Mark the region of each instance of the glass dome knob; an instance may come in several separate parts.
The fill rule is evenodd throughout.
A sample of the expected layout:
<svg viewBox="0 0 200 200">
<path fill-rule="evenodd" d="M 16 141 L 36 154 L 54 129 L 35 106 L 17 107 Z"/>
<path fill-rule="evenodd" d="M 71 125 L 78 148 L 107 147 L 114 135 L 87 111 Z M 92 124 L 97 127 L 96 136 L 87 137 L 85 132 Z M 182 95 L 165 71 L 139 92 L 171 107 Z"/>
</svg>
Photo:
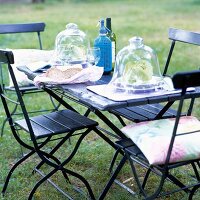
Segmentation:
<svg viewBox="0 0 200 200">
<path fill-rule="evenodd" d="M 130 46 L 132 47 L 139 48 L 143 47 L 143 39 L 140 37 L 134 37 L 130 39 L 129 40 Z"/>
</svg>

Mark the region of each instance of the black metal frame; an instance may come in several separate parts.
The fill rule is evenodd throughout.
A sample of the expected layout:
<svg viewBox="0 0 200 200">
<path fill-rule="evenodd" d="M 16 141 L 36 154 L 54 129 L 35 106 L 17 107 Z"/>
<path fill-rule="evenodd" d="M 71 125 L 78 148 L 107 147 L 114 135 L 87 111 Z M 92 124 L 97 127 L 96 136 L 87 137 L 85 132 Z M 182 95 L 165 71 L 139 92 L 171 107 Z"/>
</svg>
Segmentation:
<svg viewBox="0 0 200 200">
<path fill-rule="evenodd" d="M 33 23 L 13 24 L 0 24 L 0 35 L 3 34 L 7 34 L 26 33 L 37 33 L 39 45 L 39 49 L 42 50 L 41 31 L 42 33 L 45 29 L 45 23 L 41 22 L 35 22 L 37 23 Z M 43 91 L 39 89 L 35 86 L 33 85 L 29 85 L 31 86 L 21 87 L 20 86 L 20 91 L 22 95 L 34 93 L 43 92 Z M 4 80 L 2 66 L 0 70 L 1 76 L 1 82 L 2 88 L 4 92 L 8 91 L 12 92 L 16 90 L 12 87 L 9 87 L 5 85 Z M 53 111 L 58 110 L 60 104 L 56 105 L 52 98 L 50 96 L 50 100 L 53 106 L 52 112 Z M 11 113 L 11 115 L 21 115 L 21 113 L 17 113 L 18 104 L 16 103 Z M 3 122 L 1 129 L 1 136 L 3 136 L 3 134 L 6 122 L 8 121 L 7 117 Z M 46 109 L 43 110 L 34 111 L 30 111 L 30 113 L 34 113 L 45 112 L 50 111 Z"/>
<path fill-rule="evenodd" d="M 87 190 L 90 199 L 95 199 L 93 192 L 87 180 L 82 176 L 80 174 L 65 167 L 71 160 L 75 155 L 82 141 L 86 135 L 92 131 L 94 131 L 101 137 L 106 138 L 97 128 L 98 123 L 83 116 L 82 116 L 73 110 L 65 110 L 38 116 L 35 116 L 30 118 L 25 106 L 21 92 L 16 80 L 11 64 L 15 63 L 14 62 L 14 57 L 12 51 L 6 51 L 0 50 L 0 63 L 8 63 L 8 70 L 13 81 L 18 101 L 18 106 L 20 106 L 22 110 L 23 116 L 23 120 L 14 121 L 7 103 L 10 99 L 4 94 L 2 87 L 0 87 L 0 94 L 1 98 L 9 123 L 12 132 L 14 137 L 19 144 L 30 151 L 27 154 L 14 164 L 10 170 L 7 176 L 3 188 L 2 193 L 4 196 L 11 177 L 16 168 L 31 156 L 36 153 L 41 160 L 36 167 L 35 171 L 39 172 L 43 177 L 36 184 L 29 195 L 28 199 L 32 199 L 35 192 L 40 185 L 46 181 L 49 181 L 54 187 L 68 198 L 71 199 L 70 195 L 63 191 L 54 183 L 50 179 L 51 176 L 59 171 L 61 171 L 65 179 L 69 182 L 69 176 L 73 176 L 79 179 L 85 186 Z M 63 160 L 55 156 L 55 153 L 68 139 L 75 135 L 79 135 L 79 138 L 76 143 L 73 150 L 68 157 Z M 58 142 L 50 152 L 44 151 L 43 147 L 47 145 L 54 137 L 59 135 L 62 134 L 60 138 L 56 138 Z M 32 146 L 23 141 L 20 137 L 18 132 L 20 129 L 26 131 L 29 135 L 32 142 Z M 41 166 L 45 164 L 53 168 L 54 169 L 45 175 L 40 171 Z M 67 117 L 67 124 L 63 124 L 63 118 Z M 44 120 L 44 116 L 46 120 L 50 120 L 50 124 L 47 124 Z M 75 188 L 76 191 L 82 192 L 79 188 Z M 59 119 L 59 114 L 61 116 Z"/>
</svg>

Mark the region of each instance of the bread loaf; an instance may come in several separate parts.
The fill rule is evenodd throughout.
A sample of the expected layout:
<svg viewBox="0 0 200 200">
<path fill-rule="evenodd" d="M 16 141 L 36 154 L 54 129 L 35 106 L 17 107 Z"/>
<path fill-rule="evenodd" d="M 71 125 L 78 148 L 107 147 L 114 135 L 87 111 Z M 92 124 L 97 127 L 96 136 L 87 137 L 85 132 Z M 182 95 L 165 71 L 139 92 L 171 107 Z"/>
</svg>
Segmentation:
<svg viewBox="0 0 200 200">
<path fill-rule="evenodd" d="M 49 69 L 47 71 L 45 75 L 47 77 L 51 79 L 59 81 L 63 81 L 70 78 L 82 70 L 82 66 L 80 65 L 75 65 L 71 66 L 60 66 L 52 67 Z"/>
</svg>

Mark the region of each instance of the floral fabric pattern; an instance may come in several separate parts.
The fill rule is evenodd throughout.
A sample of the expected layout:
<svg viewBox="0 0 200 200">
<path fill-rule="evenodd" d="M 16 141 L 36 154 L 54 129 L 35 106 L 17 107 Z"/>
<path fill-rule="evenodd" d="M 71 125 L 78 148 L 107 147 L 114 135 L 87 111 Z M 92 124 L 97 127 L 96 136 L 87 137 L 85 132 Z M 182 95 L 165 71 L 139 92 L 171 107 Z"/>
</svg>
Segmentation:
<svg viewBox="0 0 200 200">
<path fill-rule="evenodd" d="M 175 122 L 175 117 L 170 119 L 165 119 L 143 122 L 135 124 L 131 124 L 126 126 L 121 129 L 123 133 L 133 141 L 140 149 L 146 157 L 150 164 L 164 164 L 165 162 L 169 146 Z M 180 135 L 176 137 L 174 143 L 170 159 L 170 163 L 200 158 L 200 121 L 196 117 L 190 116 L 185 116 L 180 118 L 179 124 L 178 126 L 177 135 L 182 133 L 193 132 L 185 135 Z"/>
</svg>

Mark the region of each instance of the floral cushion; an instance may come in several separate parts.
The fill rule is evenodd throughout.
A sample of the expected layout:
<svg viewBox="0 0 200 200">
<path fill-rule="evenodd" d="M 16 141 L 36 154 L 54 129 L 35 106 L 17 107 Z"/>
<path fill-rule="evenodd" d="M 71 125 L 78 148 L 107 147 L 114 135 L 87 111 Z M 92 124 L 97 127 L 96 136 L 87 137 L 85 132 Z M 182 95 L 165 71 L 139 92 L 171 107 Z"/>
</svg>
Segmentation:
<svg viewBox="0 0 200 200">
<path fill-rule="evenodd" d="M 151 121 L 128 125 L 122 128 L 122 132 L 134 142 L 140 149 L 148 160 L 150 164 L 164 164 L 165 162 L 170 140 L 172 133 L 174 125 L 175 119 L 171 118 L 172 119 L 164 119 Z M 170 159 L 170 163 L 200 158 L 200 121 L 196 118 L 192 116 L 185 116 L 180 118 L 179 124 L 178 128 L 177 133 L 183 133 L 193 131 L 199 131 L 197 132 L 179 136 L 175 138 L 175 141 Z"/>
</svg>

